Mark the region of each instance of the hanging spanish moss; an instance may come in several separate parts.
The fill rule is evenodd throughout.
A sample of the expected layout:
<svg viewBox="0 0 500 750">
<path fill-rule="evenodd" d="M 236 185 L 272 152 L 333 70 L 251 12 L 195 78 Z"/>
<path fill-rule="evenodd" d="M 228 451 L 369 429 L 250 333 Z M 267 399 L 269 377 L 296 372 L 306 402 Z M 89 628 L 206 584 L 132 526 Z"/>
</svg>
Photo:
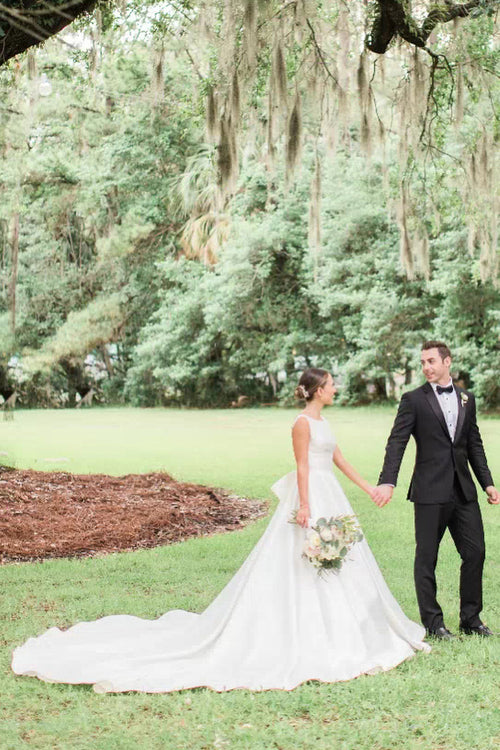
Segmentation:
<svg viewBox="0 0 500 750">
<path fill-rule="evenodd" d="M 231 157 L 232 173 L 230 181 L 231 185 L 231 190 L 235 190 L 239 167 L 236 124 L 233 120 L 232 116 L 229 116 L 228 121 L 228 126 L 229 142 L 231 153 Z"/>
<path fill-rule="evenodd" d="M 271 86 L 269 89 L 267 100 L 268 109 L 267 114 L 267 130 L 266 134 L 267 148 L 267 165 L 269 170 L 273 169 L 276 154 L 275 141 L 275 135 L 274 131 L 275 125 L 275 107 L 273 103 Z"/>
<path fill-rule="evenodd" d="M 221 196 L 225 196 L 230 192 L 230 188 L 234 172 L 232 141 L 229 122 L 225 116 L 220 119 L 219 130 L 220 134 L 218 148 L 218 164 L 219 184 Z"/>
<path fill-rule="evenodd" d="M 342 4 L 340 10 L 337 23 L 338 51 L 337 58 L 337 66 L 339 77 L 339 84 L 346 92 L 349 88 L 350 70 L 350 59 L 351 37 L 349 18 L 349 14 L 344 4 Z"/>
<path fill-rule="evenodd" d="M 29 107 L 32 114 L 38 97 L 39 90 L 37 78 L 37 74 L 36 53 L 34 49 L 30 49 L 27 53 L 27 70 L 29 82 Z"/>
<path fill-rule="evenodd" d="M 313 257 L 313 273 L 314 281 L 317 281 L 318 271 L 318 263 L 321 247 L 321 166 L 318 153 L 316 151 L 315 164 L 315 169 L 311 184 L 309 212 L 309 225 L 308 229 L 309 247 Z"/>
<path fill-rule="evenodd" d="M 97 7 L 94 15 L 96 24 L 96 28 L 97 40 L 99 44 L 101 43 L 103 27 L 103 19 L 101 9 Z"/>
<path fill-rule="evenodd" d="M 381 150 L 382 156 L 382 161 L 385 165 L 386 161 L 386 144 L 387 146 L 386 137 L 386 129 L 384 123 L 381 118 L 378 118 L 376 131 L 377 135 L 377 144 Z"/>
<path fill-rule="evenodd" d="M 324 128 L 325 134 L 325 143 L 329 157 L 333 160 L 337 150 L 338 140 L 338 129 L 337 116 L 335 112 L 331 112 L 331 107 L 325 122 Z"/>
<path fill-rule="evenodd" d="M 237 41 L 235 31 L 239 25 L 237 21 L 236 13 L 237 9 L 235 0 L 225 0 L 224 5 L 224 9 L 223 24 L 221 34 L 222 43 L 219 48 L 218 65 L 226 80 L 231 80 L 236 57 L 236 45 Z"/>
<path fill-rule="evenodd" d="M 282 46 L 280 42 L 278 42 L 275 47 L 273 58 L 273 63 L 271 69 L 271 88 L 276 97 L 277 103 L 281 110 L 286 113 L 287 107 L 288 94 L 287 89 L 287 78 L 285 62 Z"/>
<path fill-rule="evenodd" d="M 476 172 L 476 186 L 484 193 L 489 194 L 493 187 L 492 180 L 493 169 L 490 163 L 489 154 L 491 151 L 491 144 L 487 141 L 489 140 L 486 134 L 484 132 L 479 145 L 479 155 L 478 168 Z"/>
<path fill-rule="evenodd" d="M 417 125 L 420 125 L 426 108 L 426 68 L 423 63 L 422 54 L 416 47 L 413 52 L 413 70 L 411 78 L 410 98 L 411 118 L 416 120 Z"/>
<path fill-rule="evenodd" d="M 456 82 L 456 90 L 455 113 L 455 125 L 460 125 L 463 119 L 464 113 L 464 86 L 463 67 L 461 63 L 458 63 L 457 67 Z"/>
<path fill-rule="evenodd" d="M 164 94 L 164 50 L 163 45 L 159 48 L 154 50 L 153 57 L 152 93 L 152 97 L 155 104 L 159 104 L 162 102 Z"/>
<path fill-rule="evenodd" d="M 344 136 L 347 134 L 348 130 L 349 115 L 350 115 L 349 99 L 346 90 L 340 86 L 337 89 L 338 113 L 339 126 Z"/>
<path fill-rule="evenodd" d="M 371 129 L 369 120 L 367 112 L 364 112 L 361 117 L 360 140 L 360 144 L 363 151 L 369 158 L 372 153 L 372 144 Z"/>
<path fill-rule="evenodd" d="M 366 69 L 366 55 L 364 51 L 360 56 L 357 71 L 357 84 L 358 98 L 360 110 L 362 112 L 366 111 L 369 101 L 369 84 Z"/>
<path fill-rule="evenodd" d="M 469 254 L 472 258 L 474 257 L 478 241 L 477 232 L 477 227 L 474 223 L 470 222 L 469 224 L 468 231 L 467 245 Z"/>
<path fill-rule="evenodd" d="M 293 108 L 289 119 L 287 137 L 286 162 L 286 170 L 287 180 L 291 179 L 300 159 L 302 142 L 302 124 L 301 101 L 299 92 L 297 91 Z"/>
<path fill-rule="evenodd" d="M 253 135 L 252 158 L 260 158 L 267 164 L 269 180 L 276 162 L 284 156 L 287 182 L 300 165 L 302 140 L 319 136 L 322 150 L 332 156 L 340 143 L 346 150 L 359 148 L 366 157 L 380 156 L 384 192 L 389 203 L 395 191 L 390 185 L 386 151 L 394 144 L 399 162 L 393 166 L 405 188 L 399 198 L 398 223 L 401 235 L 401 262 L 409 276 L 429 274 L 429 237 L 411 207 L 412 182 L 418 177 L 434 179 L 434 164 L 447 152 L 436 139 L 436 124 L 443 122 L 442 112 L 447 108 L 465 145 L 469 125 L 468 90 L 479 81 L 480 68 L 466 49 L 456 21 L 454 41 L 450 41 L 452 22 L 447 27 L 448 39 L 437 26 L 432 36 L 426 38 L 427 49 L 409 40 L 398 26 L 389 54 L 374 56 L 369 43 L 364 45 L 364 34 L 375 35 L 365 12 L 371 0 L 343 0 L 330 6 L 310 0 L 221 0 L 217 7 L 201 1 L 212 55 L 201 77 L 213 83 L 207 90 L 207 139 L 218 144 L 219 185 L 222 205 L 235 190 L 238 164 L 237 135 L 240 131 L 241 113 L 260 106 L 261 115 Z M 493 225 L 490 220 L 494 213 L 491 197 L 494 188 L 491 139 L 480 137 L 470 156 L 465 214 L 467 225 L 486 226 L 490 250 L 487 262 L 486 239 L 471 231 L 475 256 L 481 255 L 483 268 L 492 267 Z M 455 70 L 455 100 L 453 104 L 442 95 L 441 82 Z M 425 6 L 404 0 L 411 21 Z M 435 55 L 438 48 L 451 50 L 449 68 L 443 55 Z M 310 225 L 315 221 L 312 185 Z M 267 114 L 261 111 L 266 96 Z"/>
<path fill-rule="evenodd" d="M 479 265 L 481 279 L 493 278 L 496 284 L 498 277 L 498 225 L 499 199 L 496 187 L 498 182 L 497 177 L 497 151 L 490 134 L 483 132 L 470 155 L 468 174 L 469 178 L 463 193 L 464 204 L 467 208 L 468 238 L 468 250 L 470 255 L 475 258 L 479 251 Z"/>
<path fill-rule="evenodd" d="M 27 71 L 29 80 L 33 80 L 36 78 L 37 72 L 36 58 L 36 54 L 35 50 L 31 47 L 26 54 L 27 60 Z"/>
<path fill-rule="evenodd" d="M 218 148 L 219 199 L 220 201 L 220 208 L 224 206 L 226 201 L 235 190 L 238 170 L 238 154 L 236 138 L 236 129 L 231 114 L 222 116 L 219 126 L 220 134 Z"/>
<path fill-rule="evenodd" d="M 492 233 L 487 227 L 480 227 L 478 240 L 479 240 L 480 255 L 479 259 L 480 275 L 482 281 L 484 282 L 491 277 L 498 283 L 498 233 L 495 226 Z"/>
<path fill-rule="evenodd" d="M 371 86 L 368 78 L 366 54 L 364 51 L 359 58 L 357 73 L 357 87 L 358 103 L 361 120 L 360 125 L 360 142 L 363 152 L 369 157 L 371 156 L 373 144 L 372 139 L 372 126 L 373 94 Z"/>
<path fill-rule="evenodd" d="M 243 18 L 243 28 L 244 48 L 246 56 L 247 66 L 251 71 L 255 67 L 257 56 L 258 39 L 257 34 L 257 22 L 258 18 L 257 13 L 256 0 L 246 0 Z"/>
<path fill-rule="evenodd" d="M 499 286 L 499 265 L 500 261 L 499 254 L 499 233 L 498 229 L 499 217 L 499 207 L 500 199 L 497 194 L 494 199 L 494 204 L 491 217 L 491 226 L 490 230 L 491 234 L 490 253 L 490 260 L 486 275 L 483 281 L 489 278 L 493 279 L 495 286 Z"/>
<path fill-rule="evenodd" d="M 235 128 L 239 127 L 240 117 L 240 90 L 237 70 L 235 70 L 232 81 L 231 88 L 231 114 L 232 122 Z"/>
<path fill-rule="evenodd" d="M 415 255 L 421 275 L 428 281 L 430 277 L 430 246 L 428 234 L 423 226 L 420 233 L 417 236 L 415 244 Z"/>
<path fill-rule="evenodd" d="M 403 269 L 410 280 L 414 279 L 415 274 L 413 258 L 408 228 L 409 200 L 408 189 L 407 185 L 401 183 L 400 188 L 400 197 L 397 209 L 397 219 L 400 232 L 400 259 Z"/>
<path fill-rule="evenodd" d="M 219 128 L 218 110 L 216 96 L 214 89 L 210 84 L 207 91 L 206 122 L 206 128 L 208 141 L 212 143 L 216 142 L 220 135 Z"/>
<path fill-rule="evenodd" d="M 304 36 L 305 27 L 308 17 L 308 9 L 306 6 L 305 0 L 296 0 L 294 7 L 294 23 L 293 32 L 295 41 L 298 45 L 302 45 L 304 42 L 305 34 Z"/>
</svg>

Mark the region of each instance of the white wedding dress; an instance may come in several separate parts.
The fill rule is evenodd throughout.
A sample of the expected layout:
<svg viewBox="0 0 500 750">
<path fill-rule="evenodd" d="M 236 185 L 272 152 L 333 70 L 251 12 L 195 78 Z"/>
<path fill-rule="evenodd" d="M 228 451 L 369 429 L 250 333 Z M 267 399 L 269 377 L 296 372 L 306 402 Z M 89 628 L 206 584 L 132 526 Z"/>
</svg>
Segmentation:
<svg viewBox="0 0 500 750">
<path fill-rule="evenodd" d="M 205 686 L 220 692 L 241 687 L 253 690 L 292 689 L 307 680 L 342 681 L 394 667 L 418 650 L 431 650 L 423 640 L 425 629 L 407 618 L 391 594 L 365 540 L 353 546 L 340 572 L 322 577 L 301 555 L 305 530 L 287 522 L 298 503 L 296 471 L 281 478 L 272 488 L 280 502 L 265 532 L 235 576 L 201 615 L 175 609 L 152 621 L 128 615 L 113 615 L 91 622 L 81 622 L 65 631 L 53 627 L 37 638 L 31 638 L 13 652 L 12 668 L 15 674 L 33 676 L 52 682 L 92 684 L 97 692 L 137 691 L 155 693 Z M 309 453 L 309 499 L 312 518 L 354 513 L 331 468 L 335 441 L 327 421 L 308 418 L 311 434 Z"/>
</svg>

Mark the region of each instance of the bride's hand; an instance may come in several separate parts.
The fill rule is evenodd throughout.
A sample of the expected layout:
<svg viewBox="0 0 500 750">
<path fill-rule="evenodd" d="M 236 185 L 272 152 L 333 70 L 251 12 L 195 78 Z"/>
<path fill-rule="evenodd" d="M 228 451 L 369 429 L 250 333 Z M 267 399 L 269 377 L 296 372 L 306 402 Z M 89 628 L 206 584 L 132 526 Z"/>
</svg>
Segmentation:
<svg viewBox="0 0 500 750">
<path fill-rule="evenodd" d="M 299 525 L 304 528 L 307 528 L 310 516 L 309 512 L 309 508 L 306 506 L 301 506 L 297 512 L 296 520 Z"/>
</svg>

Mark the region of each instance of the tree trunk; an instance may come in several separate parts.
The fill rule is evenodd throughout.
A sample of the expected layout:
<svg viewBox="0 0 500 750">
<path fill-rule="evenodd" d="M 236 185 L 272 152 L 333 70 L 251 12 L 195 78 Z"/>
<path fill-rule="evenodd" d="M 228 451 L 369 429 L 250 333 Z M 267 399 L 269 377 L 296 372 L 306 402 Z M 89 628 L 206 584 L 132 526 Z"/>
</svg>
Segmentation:
<svg viewBox="0 0 500 750">
<path fill-rule="evenodd" d="M 269 381 L 271 385 L 273 393 L 273 398 L 276 398 L 278 387 L 277 379 L 276 378 L 272 372 L 268 372 Z"/>
<path fill-rule="evenodd" d="M 114 367 L 111 359 L 109 355 L 106 344 L 105 343 L 102 347 L 103 358 L 109 377 L 113 377 L 114 373 Z"/>
<path fill-rule="evenodd" d="M 69 406 L 76 407 L 77 403 L 77 393 L 82 399 L 91 390 L 91 386 L 82 366 L 81 362 L 67 358 L 60 359 L 60 364 L 65 373 L 67 379 L 68 397 Z"/>
<path fill-rule="evenodd" d="M 410 363 L 407 361 L 404 366 L 405 370 L 405 379 L 404 381 L 405 385 L 410 385 L 412 381 L 412 371 Z"/>
<path fill-rule="evenodd" d="M 426 46 L 429 37 L 438 24 L 447 23 L 457 18 L 465 18 L 474 10 L 485 12 L 494 11 L 498 4 L 498 0 L 470 0 L 464 3 L 456 3 L 451 0 L 445 0 L 430 7 L 429 11 L 425 19 L 420 24 L 413 16 L 411 10 L 411 3 L 406 0 L 377 0 L 374 19 L 366 40 L 366 46 L 370 51 L 380 54 L 385 53 L 394 37 L 398 36 L 414 46 L 422 48 Z"/>
<path fill-rule="evenodd" d="M 375 401 L 387 401 L 387 390 L 386 377 L 382 376 L 374 378 L 373 383 L 375 390 Z"/>
<path fill-rule="evenodd" d="M 75 0 L 71 2 L 64 0 L 53 0 L 49 6 L 45 0 L 24 0 L 24 2 L 12 2 L 7 5 L 3 3 L 0 24 L 3 33 L 0 46 L 0 65 L 31 47 L 44 41 L 57 33 L 72 22 L 76 18 L 84 13 L 92 10 L 97 0 Z M 101 0 L 102 4 L 110 0 Z M 47 10 L 53 11 L 48 14 Z"/>
</svg>

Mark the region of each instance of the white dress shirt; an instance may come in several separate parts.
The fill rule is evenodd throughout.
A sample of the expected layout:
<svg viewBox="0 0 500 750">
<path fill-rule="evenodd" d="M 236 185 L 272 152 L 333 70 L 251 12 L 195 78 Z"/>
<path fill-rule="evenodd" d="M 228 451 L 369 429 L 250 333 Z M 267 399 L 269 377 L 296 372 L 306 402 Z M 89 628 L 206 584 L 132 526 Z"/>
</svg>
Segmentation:
<svg viewBox="0 0 500 750">
<path fill-rule="evenodd" d="M 444 416 L 451 440 L 453 441 L 455 434 L 458 417 L 458 403 L 457 394 L 454 388 L 451 393 L 443 392 L 438 395 L 436 383 L 430 383 Z M 449 382 L 445 387 L 448 387 L 453 384 L 451 378 Z"/>
</svg>

